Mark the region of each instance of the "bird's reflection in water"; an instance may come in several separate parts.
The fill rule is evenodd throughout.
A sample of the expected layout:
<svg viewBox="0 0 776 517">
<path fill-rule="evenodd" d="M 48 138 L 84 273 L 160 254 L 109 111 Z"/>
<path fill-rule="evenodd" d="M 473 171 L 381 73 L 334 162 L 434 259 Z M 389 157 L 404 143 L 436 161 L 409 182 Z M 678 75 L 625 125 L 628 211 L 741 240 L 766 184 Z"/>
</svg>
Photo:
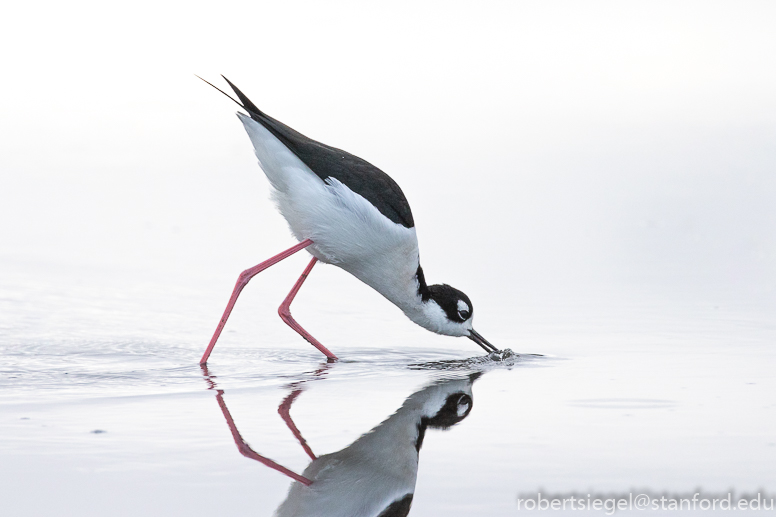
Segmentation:
<svg viewBox="0 0 776 517">
<path fill-rule="evenodd" d="M 298 384 L 292 386 L 292 391 L 278 407 L 279 413 L 312 461 L 300 475 L 255 452 L 242 438 L 224 400 L 224 391 L 220 390 L 204 368 L 210 388 L 217 391 L 217 399 L 240 453 L 288 476 L 295 480 L 285 500 L 277 509 L 274 515 L 278 517 L 300 517 L 307 516 L 330 517 L 403 517 L 409 514 L 415 488 L 420 451 L 427 429 L 448 429 L 467 417 L 473 408 L 472 384 L 482 373 L 436 381 L 408 397 L 399 409 L 377 426 L 340 451 L 320 456 L 315 455 L 290 417 L 290 407 L 302 391 Z M 324 368 L 315 373 L 318 377 L 326 373 Z"/>
</svg>

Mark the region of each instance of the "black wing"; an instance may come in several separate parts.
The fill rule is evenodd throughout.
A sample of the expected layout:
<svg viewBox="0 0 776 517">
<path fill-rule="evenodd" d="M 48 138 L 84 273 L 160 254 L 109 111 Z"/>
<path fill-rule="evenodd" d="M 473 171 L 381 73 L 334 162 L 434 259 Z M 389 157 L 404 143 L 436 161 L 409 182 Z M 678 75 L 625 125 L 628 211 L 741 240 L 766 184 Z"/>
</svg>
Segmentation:
<svg viewBox="0 0 776 517">
<path fill-rule="evenodd" d="M 318 176 L 324 181 L 328 178 L 335 178 L 371 203 L 386 217 L 393 222 L 409 228 L 414 227 L 414 221 L 409 204 L 397 183 L 381 170 L 362 159 L 344 151 L 334 148 L 313 140 L 265 114 L 254 105 L 237 87 L 224 77 L 252 118 L 266 128 L 285 145 Z"/>
</svg>

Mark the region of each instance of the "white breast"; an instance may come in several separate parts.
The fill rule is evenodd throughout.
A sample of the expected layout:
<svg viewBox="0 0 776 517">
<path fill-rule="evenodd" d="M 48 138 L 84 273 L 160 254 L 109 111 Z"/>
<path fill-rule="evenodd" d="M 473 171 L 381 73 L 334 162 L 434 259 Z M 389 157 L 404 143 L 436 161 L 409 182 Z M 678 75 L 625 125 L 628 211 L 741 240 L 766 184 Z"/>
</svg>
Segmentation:
<svg viewBox="0 0 776 517">
<path fill-rule="evenodd" d="M 420 303 L 415 276 L 419 264 L 417 239 L 415 229 L 396 224 L 381 214 L 372 204 L 336 179 L 329 178 L 325 183 L 267 129 L 246 115 L 238 114 L 254 146 L 259 163 L 273 187 L 273 198 L 297 240 L 310 239 L 315 243 L 307 249 L 321 261 L 339 266 L 375 289 L 406 312 L 413 312 Z"/>
</svg>

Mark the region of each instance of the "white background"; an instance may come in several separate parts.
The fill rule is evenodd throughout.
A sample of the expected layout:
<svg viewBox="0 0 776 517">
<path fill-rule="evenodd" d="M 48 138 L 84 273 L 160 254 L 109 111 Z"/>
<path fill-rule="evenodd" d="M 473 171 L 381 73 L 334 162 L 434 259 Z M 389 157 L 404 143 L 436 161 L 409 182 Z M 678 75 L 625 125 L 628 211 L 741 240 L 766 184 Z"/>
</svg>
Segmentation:
<svg viewBox="0 0 776 517">
<path fill-rule="evenodd" d="M 0 368 L 5 502 L 18 515 L 63 514 L 212 514 L 213 507 L 196 499 L 207 487 L 222 486 L 232 514 L 267 514 L 282 500 L 287 482 L 238 456 L 215 402 L 195 365 L 216 324 L 238 272 L 294 244 L 284 222 L 271 205 L 265 180 L 231 102 L 193 76 L 228 76 L 263 110 L 308 136 L 365 158 L 398 180 L 413 208 L 427 279 L 451 284 L 470 294 L 476 309 L 476 328 L 497 346 L 556 357 L 541 368 L 488 373 L 475 387 L 475 410 L 458 429 L 426 438 L 414 515 L 471 514 L 513 515 L 515 494 L 543 487 L 553 490 L 624 490 L 636 485 L 661 490 L 776 488 L 773 385 L 776 273 L 776 5 L 771 2 L 168 2 L 109 3 L 75 1 L 10 3 L 0 17 Z M 331 371 L 343 379 L 296 406 L 315 450 L 336 451 L 379 422 L 428 379 L 394 371 L 382 389 L 383 350 L 397 349 L 409 363 L 415 349 L 458 358 L 477 353 L 470 341 L 430 335 L 365 286 L 334 267 L 317 267 L 293 308 L 298 320 L 335 352 L 357 362 Z M 320 360 L 273 313 L 305 263 L 301 255 L 267 272 L 245 290 L 211 362 L 223 384 L 244 390 L 246 437 L 263 429 L 250 401 L 271 418 L 284 393 L 258 390 L 254 376 L 269 370 L 280 379 L 314 368 Z M 297 355 L 290 372 L 259 354 L 263 346 Z M 25 427 L 29 415 L 44 421 L 34 434 Z M 263 450 L 290 451 L 294 444 L 286 440 Z M 346 384 L 349 371 L 368 380 Z M 290 463 L 301 471 L 303 456 Z M 258 500 L 249 490 L 264 487 Z"/>
</svg>

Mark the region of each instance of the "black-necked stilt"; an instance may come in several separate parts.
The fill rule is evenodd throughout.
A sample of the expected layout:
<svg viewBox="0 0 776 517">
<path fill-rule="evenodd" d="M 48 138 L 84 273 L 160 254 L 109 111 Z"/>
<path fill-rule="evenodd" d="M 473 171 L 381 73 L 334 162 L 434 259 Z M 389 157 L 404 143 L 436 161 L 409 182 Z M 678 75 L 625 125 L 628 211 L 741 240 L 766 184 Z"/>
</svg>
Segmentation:
<svg viewBox="0 0 776 517">
<path fill-rule="evenodd" d="M 376 290 L 401 309 L 412 321 L 435 333 L 452 336 L 467 336 L 489 353 L 499 351 L 472 328 L 473 305 L 464 293 L 448 285 L 427 285 L 419 261 L 418 243 L 410 206 L 397 183 L 386 174 L 361 158 L 310 139 L 262 112 L 234 85 L 224 78 L 238 97 L 238 101 L 208 82 L 248 112 L 238 114 L 252 142 L 260 165 L 273 187 L 273 198 L 299 244 L 241 273 L 228 304 L 201 362 L 205 364 L 242 289 L 253 276 L 302 249 L 306 249 L 314 256 L 278 310 L 283 320 L 330 359 L 337 357 L 299 325 L 290 315 L 290 304 L 317 260 L 339 266 Z"/>
<path fill-rule="evenodd" d="M 222 389 L 217 391 L 217 399 L 240 453 L 294 479 L 287 497 L 274 513 L 276 517 L 337 516 L 406 516 L 409 512 L 416 484 L 420 452 L 427 429 L 448 429 L 469 416 L 473 406 L 472 383 L 482 374 L 476 373 L 464 378 L 438 381 L 411 395 L 398 410 L 377 426 L 340 451 L 320 456 L 314 454 L 290 417 L 290 407 L 302 389 L 293 390 L 277 410 L 312 461 L 300 475 L 254 451 L 241 436 L 225 402 Z M 210 381 L 212 389 L 218 388 Z"/>
</svg>

